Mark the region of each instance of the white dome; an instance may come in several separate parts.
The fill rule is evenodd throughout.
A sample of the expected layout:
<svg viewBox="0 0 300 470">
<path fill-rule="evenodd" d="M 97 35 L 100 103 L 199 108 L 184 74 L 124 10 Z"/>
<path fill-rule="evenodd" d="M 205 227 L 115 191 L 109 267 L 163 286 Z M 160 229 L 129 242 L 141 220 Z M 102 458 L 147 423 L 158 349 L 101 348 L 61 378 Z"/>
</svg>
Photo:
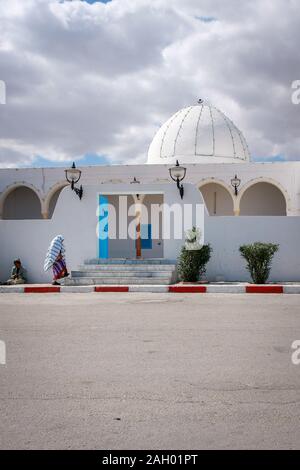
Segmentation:
<svg viewBox="0 0 300 470">
<path fill-rule="evenodd" d="M 154 164 L 160 163 L 175 164 L 177 159 L 181 163 L 227 163 L 248 162 L 250 158 L 248 147 L 245 139 L 241 132 L 230 119 L 225 116 L 222 112 L 210 104 L 199 99 L 198 104 L 180 110 L 176 113 L 166 122 L 160 128 L 154 137 L 149 147 L 147 163 Z"/>
</svg>

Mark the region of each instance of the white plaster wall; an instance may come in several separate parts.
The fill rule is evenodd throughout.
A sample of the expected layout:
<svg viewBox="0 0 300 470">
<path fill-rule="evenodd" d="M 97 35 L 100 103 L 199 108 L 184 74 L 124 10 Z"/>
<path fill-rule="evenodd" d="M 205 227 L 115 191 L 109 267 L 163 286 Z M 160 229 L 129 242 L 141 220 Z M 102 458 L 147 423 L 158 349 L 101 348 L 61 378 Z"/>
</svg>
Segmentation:
<svg viewBox="0 0 300 470">
<path fill-rule="evenodd" d="M 256 241 L 278 243 L 280 246 L 279 252 L 275 255 L 270 281 L 300 281 L 300 250 L 299 246 L 300 222 L 300 217 L 288 217 L 280 216 L 260 217 L 246 216 L 236 217 L 205 217 L 205 241 L 210 243 L 213 248 L 213 253 L 207 269 L 207 278 L 212 281 L 222 278 L 227 281 L 249 281 L 250 277 L 245 267 L 245 262 L 239 253 L 239 246 L 243 244 L 252 243 Z"/>
<path fill-rule="evenodd" d="M 288 211 L 289 215 L 300 215 L 300 162 L 270 164 L 211 164 L 187 165 L 187 176 L 185 182 L 185 196 L 182 202 L 175 184 L 169 182 L 168 165 L 135 165 L 92 167 L 83 168 L 82 179 L 84 190 L 84 197 L 81 202 L 69 188 L 65 188 L 60 195 L 52 219 L 48 220 L 0 221 L 0 279 L 5 280 L 9 273 L 13 258 L 20 256 L 29 270 L 29 281 L 45 281 L 51 279 L 51 274 L 42 272 L 44 257 L 50 241 L 57 233 L 63 233 L 66 239 L 67 257 L 70 268 L 74 269 L 87 258 L 95 257 L 97 252 L 96 223 L 96 193 L 101 191 L 122 190 L 132 191 L 132 185 L 128 184 L 135 177 L 143 183 L 138 187 L 163 189 L 165 202 L 182 204 L 189 202 L 202 204 L 202 197 L 196 186 L 201 182 L 214 179 L 219 180 L 230 186 L 230 180 L 236 172 L 242 181 L 240 190 L 252 182 L 261 179 L 268 181 L 273 180 L 279 182 L 285 190 L 289 206 Z M 207 217 L 205 224 L 205 241 L 213 243 L 214 253 L 207 272 L 210 280 L 218 276 L 222 276 L 227 280 L 248 280 L 249 276 L 243 266 L 244 260 L 239 256 L 238 248 L 240 244 L 256 241 L 273 241 L 281 245 L 280 252 L 276 255 L 271 280 L 300 280 L 300 252 L 299 247 L 300 217 L 244 217 Z M 26 182 L 36 187 L 45 199 L 48 190 L 64 179 L 63 168 L 39 169 L 0 170 L 0 192 L 15 182 Z M 164 258 L 174 258 L 180 250 L 183 240 L 174 240 L 164 246 Z M 117 184 L 111 184 L 113 179 Z"/>
<path fill-rule="evenodd" d="M 300 215 L 300 162 L 280 162 L 276 163 L 225 163 L 189 164 L 185 165 L 187 169 L 185 181 L 197 185 L 213 180 L 224 182 L 231 192 L 230 180 L 236 173 L 241 180 L 240 192 L 250 183 L 260 181 L 278 182 L 283 189 L 288 200 L 288 215 Z M 170 183 L 169 166 L 164 164 L 148 165 L 120 165 L 85 167 L 81 168 L 82 172 L 81 182 L 83 186 L 104 183 L 108 184 L 113 181 L 125 184 L 131 182 L 134 176 L 143 183 Z M 1 198 L 6 188 L 14 184 L 23 182 L 33 185 L 40 193 L 43 200 L 45 199 L 50 190 L 65 181 L 64 168 L 26 168 L 24 169 L 0 169 L 0 213 L 1 211 Z"/>
<path fill-rule="evenodd" d="M 20 257 L 28 271 L 28 282 L 45 282 L 51 280 L 51 272 L 43 273 L 43 266 L 46 252 L 51 240 L 58 234 L 64 234 L 69 269 L 74 269 L 88 257 L 96 253 L 96 203 L 95 192 L 91 188 L 86 191 L 86 197 L 81 201 L 68 187 L 61 192 L 52 220 L 26 220 L 18 221 L 0 220 L 0 244 L 1 248 L 0 263 L 0 280 L 5 280 L 8 276 L 12 261 L 16 257 Z"/>
<path fill-rule="evenodd" d="M 96 223 L 97 223 L 96 210 L 97 201 L 96 194 L 99 190 L 99 186 L 87 188 L 82 202 L 68 187 L 64 189 L 59 199 L 53 218 L 49 220 L 0 221 L 0 279 L 4 280 L 8 277 L 13 258 L 20 256 L 29 273 L 29 282 L 45 282 L 51 280 L 51 273 L 43 273 L 43 264 L 46 251 L 52 238 L 59 233 L 63 233 L 66 241 L 67 258 L 70 269 L 74 269 L 86 259 L 95 257 L 97 252 Z M 245 263 L 238 251 L 240 245 L 257 241 L 280 243 L 280 251 L 275 256 L 274 263 L 270 279 L 274 281 L 300 281 L 300 251 L 299 247 L 300 217 L 213 217 L 205 216 L 205 242 L 211 243 L 214 251 L 208 266 L 207 276 L 209 280 L 214 280 L 218 277 L 228 281 L 246 281 L 250 279 L 245 267 Z M 178 253 L 182 245 L 182 240 L 174 240 L 169 243 L 165 243 L 165 258 L 174 258 Z M 170 191 L 165 191 L 165 200 L 172 202 L 180 202 L 176 185 L 169 185 Z M 185 203 L 192 200 L 200 202 L 197 189 L 186 184 Z M 108 191 L 112 189 L 112 185 L 101 187 Z"/>
<path fill-rule="evenodd" d="M 181 240 L 176 238 L 169 240 L 164 239 L 164 258 L 171 259 L 177 258 L 180 252 L 184 239 L 184 232 L 190 227 L 195 226 L 201 230 L 203 242 L 205 238 L 205 233 L 204 216 L 207 212 L 204 203 L 203 197 L 199 190 L 193 184 L 184 184 L 184 197 L 181 201 L 178 190 L 175 184 L 165 185 L 164 198 L 164 203 L 165 211 L 163 211 L 164 228 L 168 217 L 168 207 L 170 207 L 174 204 L 179 204 L 182 208 L 183 211 L 186 216 L 183 220 L 182 231 L 183 236 Z M 188 208 L 184 208 L 184 205 L 188 205 L 192 203 L 193 209 L 190 219 L 188 216 Z"/>
<path fill-rule="evenodd" d="M 0 280 L 4 281 L 8 278 L 14 257 L 20 257 L 25 267 L 28 271 L 28 282 L 47 282 L 51 280 L 52 272 L 43 273 L 43 266 L 46 252 L 51 240 L 58 234 L 63 234 L 65 238 L 66 254 L 69 270 L 75 269 L 87 259 L 96 258 L 98 253 L 98 241 L 96 233 L 97 223 L 98 193 L 112 193 L 117 190 L 121 193 L 129 193 L 133 191 L 132 184 L 122 185 L 102 184 L 104 185 L 89 185 L 85 187 L 83 199 L 80 201 L 74 192 L 68 187 L 61 191 L 53 216 L 51 220 L 0 220 Z M 156 191 L 163 192 L 165 203 L 170 204 L 177 203 L 181 206 L 190 203 L 195 206 L 196 202 L 203 208 L 203 199 L 197 188 L 192 185 L 185 185 L 185 198 L 181 201 L 176 184 L 139 185 L 139 193 Z M 182 238 L 178 240 L 171 239 L 164 241 L 164 257 L 173 259 L 177 257 L 183 242 Z M 196 214 L 194 213 L 189 223 L 196 224 Z M 201 225 L 202 230 L 204 235 L 204 229 Z"/>
</svg>

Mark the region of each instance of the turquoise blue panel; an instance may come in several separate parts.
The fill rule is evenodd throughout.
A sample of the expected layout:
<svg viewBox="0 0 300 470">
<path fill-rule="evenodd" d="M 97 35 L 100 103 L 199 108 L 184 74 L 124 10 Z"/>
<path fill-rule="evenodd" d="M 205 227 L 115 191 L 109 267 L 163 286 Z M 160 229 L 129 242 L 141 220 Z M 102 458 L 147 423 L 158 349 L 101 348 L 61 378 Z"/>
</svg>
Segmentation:
<svg viewBox="0 0 300 470">
<path fill-rule="evenodd" d="M 151 234 L 152 236 L 151 224 L 141 224 L 141 248 L 144 249 L 152 249 L 152 241 Z"/>
<path fill-rule="evenodd" d="M 106 259 L 109 257 L 109 248 L 108 225 L 108 199 L 106 196 L 100 195 L 99 198 L 99 254 L 99 258 Z"/>
</svg>

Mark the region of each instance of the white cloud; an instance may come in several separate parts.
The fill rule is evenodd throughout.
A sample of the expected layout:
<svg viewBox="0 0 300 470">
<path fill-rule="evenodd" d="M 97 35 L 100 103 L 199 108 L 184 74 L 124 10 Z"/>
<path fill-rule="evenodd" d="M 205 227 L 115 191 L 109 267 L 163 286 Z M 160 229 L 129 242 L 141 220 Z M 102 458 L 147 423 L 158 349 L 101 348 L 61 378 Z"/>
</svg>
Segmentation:
<svg viewBox="0 0 300 470">
<path fill-rule="evenodd" d="M 145 161 L 148 146 L 159 124 L 180 108 L 195 103 L 198 97 L 207 98 L 228 115 L 246 135 L 253 156 L 264 157 L 280 154 L 285 158 L 300 160 L 299 129 L 300 106 L 292 105 L 290 87 L 293 80 L 299 79 L 297 56 L 300 37 L 299 28 L 300 12 L 295 0 L 254 0 L 250 2 L 210 0 L 114 0 L 106 4 L 98 2 L 92 5 L 78 0 L 60 2 L 56 0 L 12 0 L 0 3 L 0 18 L 2 29 L 0 44 L 0 78 L 7 83 L 7 105 L 0 105 L 0 166 L 32 164 L 37 155 L 53 161 L 69 160 L 90 153 L 104 155 L 111 161 Z"/>
</svg>

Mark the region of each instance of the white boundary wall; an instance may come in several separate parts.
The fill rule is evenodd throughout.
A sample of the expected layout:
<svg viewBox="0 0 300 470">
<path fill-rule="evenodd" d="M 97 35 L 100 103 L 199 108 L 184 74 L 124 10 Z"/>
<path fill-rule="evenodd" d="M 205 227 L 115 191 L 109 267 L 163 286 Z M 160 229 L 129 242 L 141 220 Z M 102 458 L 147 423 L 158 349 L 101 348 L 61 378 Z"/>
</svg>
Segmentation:
<svg viewBox="0 0 300 470">
<path fill-rule="evenodd" d="M 95 186 L 86 186 L 83 200 L 79 201 L 78 197 L 69 188 L 65 188 L 60 196 L 52 220 L 0 220 L 0 280 L 4 282 L 8 278 L 14 257 L 20 257 L 29 274 L 28 282 L 48 282 L 51 278 L 51 273 L 44 273 L 42 269 L 46 251 L 51 240 L 56 235 L 61 233 L 65 236 L 67 253 L 67 260 L 70 269 L 76 269 L 85 259 L 97 257 L 96 223 L 97 193 L 104 191 L 133 191 L 133 185 L 99 185 Z M 271 277 L 271 281 L 300 281 L 300 217 L 253 217 L 213 217 L 205 216 L 205 242 L 211 243 L 214 251 L 208 266 L 207 277 L 209 281 L 221 280 L 232 281 L 249 281 L 249 276 L 245 268 L 245 263 L 238 252 L 241 244 L 257 241 L 280 243 L 280 251 L 275 256 Z M 185 195 L 182 202 L 175 184 L 139 185 L 139 190 L 149 191 L 158 190 L 164 194 L 164 202 L 170 204 L 177 202 L 181 204 L 191 203 L 203 204 L 202 197 L 196 186 L 185 184 Z M 171 240 L 164 243 L 164 258 L 176 258 L 182 245 L 182 240 Z"/>
<path fill-rule="evenodd" d="M 98 241 L 96 231 L 98 219 L 97 214 L 99 193 L 105 194 L 117 193 L 122 194 L 139 192 L 152 193 L 156 191 L 164 195 L 164 203 L 170 206 L 175 203 L 181 205 L 190 204 L 204 209 L 203 196 L 193 184 L 185 184 L 185 198 L 181 200 L 175 183 L 173 184 L 157 184 L 135 185 L 109 184 L 87 185 L 84 189 L 84 198 L 80 201 L 74 192 L 68 187 L 63 190 L 58 200 L 53 216 L 51 220 L 0 220 L 0 281 L 5 281 L 9 276 L 12 265 L 14 259 L 20 257 L 24 266 L 28 270 L 28 282 L 50 282 L 52 275 L 51 270 L 44 274 L 43 265 L 47 249 L 51 241 L 56 235 L 61 234 L 65 237 L 66 255 L 69 270 L 75 270 L 87 259 L 96 258 L 98 254 Z M 179 252 L 183 243 L 183 239 L 176 239 L 164 240 L 164 258 L 175 259 Z M 204 236 L 204 210 L 202 216 L 198 219 L 199 226 Z M 195 210 L 189 225 L 196 224 Z"/>
<path fill-rule="evenodd" d="M 270 281 L 300 281 L 300 217 L 260 216 L 242 216 L 238 217 L 205 217 L 205 240 L 212 245 L 213 251 L 212 257 L 208 265 L 207 274 L 207 279 L 210 281 L 222 280 L 231 281 L 249 281 L 250 277 L 245 267 L 245 262 L 239 252 L 239 246 L 243 244 L 252 243 L 256 241 L 276 243 L 280 245 L 279 252 L 275 254 L 273 265 L 271 272 Z"/>
</svg>

